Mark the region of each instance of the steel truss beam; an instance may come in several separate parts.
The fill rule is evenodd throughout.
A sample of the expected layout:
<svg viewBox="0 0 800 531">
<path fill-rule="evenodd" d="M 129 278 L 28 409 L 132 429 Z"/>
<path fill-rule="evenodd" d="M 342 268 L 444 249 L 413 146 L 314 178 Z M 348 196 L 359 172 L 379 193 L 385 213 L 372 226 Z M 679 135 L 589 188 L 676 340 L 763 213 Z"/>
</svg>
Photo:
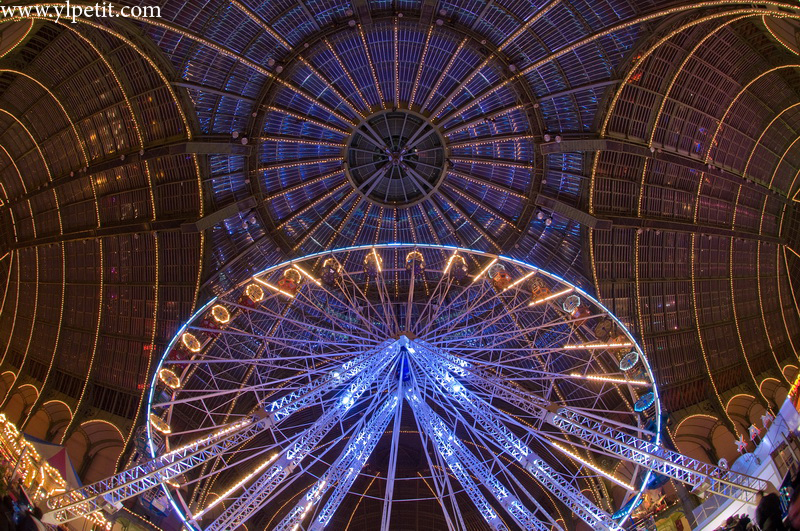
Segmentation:
<svg viewBox="0 0 800 531">
<path fill-rule="evenodd" d="M 309 489 L 304 497 L 286 517 L 273 530 L 282 531 L 293 529 L 302 522 L 307 514 L 325 495 L 333 486 L 333 492 L 321 511 L 308 529 L 313 530 L 321 530 L 328 524 L 371 454 L 389 423 L 399 403 L 397 395 L 387 399 L 357 436 L 353 437 L 342 453 L 324 475 Z"/>
<path fill-rule="evenodd" d="M 541 398 L 531 395 L 520 388 L 512 387 L 502 380 L 485 376 L 470 364 L 449 354 L 438 358 L 441 366 L 464 376 L 469 383 L 490 393 L 501 399 L 582 440 L 611 455 L 642 466 L 648 469 L 699 489 L 707 490 L 715 494 L 753 504 L 757 493 L 767 488 L 766 481 L 715 466 L 666 449 L 659 445 L 622 431 L 610 422 L 593 418 L 572 409 L 548 403 Z"/>
<path fill-rule="evenodd" d="M 47 523 L 60 524 L 82 517 L 109 506 L 112 512 L 116 511 L 123 500 L 136 496 L 200 465 L 251 439 L 263 431 L 272 428 L 293 413 L 314 403 L 319 397 L 354 378 L 367 369 L 374 362 L 375 350 L 363 354 L 341 365 L 336 369 L 293 392 L 265 405 L 263 412 L 256 416 L 238 421 L 222 428 L 212 434 L 96 483 L 66 492 L 48 499 L 48 506 L 51 510 L 43 518 Z M 386 361 L 387 350 L 385 346 L 381 360 Z"/>
<path fill-rule="evenodd" d="M 707 490 L 712 493 L 755 505 L 758 491 L 766 490 L 767 482 L 763 480 L 714 466 L 669 450 L 664 447 L 624 433 L 613 427 L 567 408 L 560 408 L 555 412 L 548 412 L 546 421 L 560 429 L 619 457 L 691 486 L 698 490 Z"/>
<path fill-rule="evenodd" d="M 612 520 L 610 515 L 596 506 L 563 477 L 550 467 L 532 450 L 506 427 L 495 420 L 496 415 L 491 412 L 491 406 L 462 385 L 441 365 L 441 361 L 434 358 L 428 348 L 418 345 L 418 351 L 424 354 L 415 360 L 425 367 L 428 375 L 432 376 L 443 392 L 450 396 L 469 413 L 486 432 L 490 438 L 515 460 L 522 464 L 537 480 L 543 486 L 551 492 L 575 514 L 594 529 L 619 529 Z M 523 524 L 512 512 L 518 523 Z"/>
<path fill-rule="evenodd" d="M 140 494 L 184 473 L 208 460 L 216 457 L 252 438 L 272 425 L 272 418 L 268 416 L 247 418 L 231 424 L 205 437 L 137 466 L 114 475 L 104 480 L 49 498 L 46 503 L 51 510 L 43 516 L 44 523 L 59 524 L 82 517 L 111 505 L 114 512 L 119 509 L 122 501 Z"/>
<path fill-rule="evenodd" d="M 418 393 L 414 390 L 408 390 L 406 394 L 406 399 L 410 406 L 421 427 L 436 445 L 438 452 L 443 458 L 452 472 L 489 526 L 495 531 L 507 531 L 508 529 L 492 506 L 484 496 L 465 467 L 469 468 L 476 463 L 470 460 L 462 464 L 463 453 L 461 449 L 462 445 L 439 417 L 420 398 Z M 488 478 L 482 475 L 474 474 L 482 481 Z M 494 492 L 490 485 L 484 482 L 486 486 Z M 475 470 L 470 470 L 475 474 Z"/>
</svg>

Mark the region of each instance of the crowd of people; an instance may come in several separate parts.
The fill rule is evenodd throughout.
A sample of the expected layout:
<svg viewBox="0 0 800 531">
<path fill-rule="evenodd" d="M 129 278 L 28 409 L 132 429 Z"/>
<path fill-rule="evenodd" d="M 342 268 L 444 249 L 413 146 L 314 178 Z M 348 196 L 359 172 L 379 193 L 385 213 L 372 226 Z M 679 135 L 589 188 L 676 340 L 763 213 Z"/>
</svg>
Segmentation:
<svg viewBox="0 0 800 531">
<path fill-rule="evenodd" d="M 766 493 L 761 491 L 757 497 L 757 505 L 753 521 L 747 514 L 736 515 L 729 517 L 724 525 L 716 531 L 800 531 L 800 473 L 792 484 L 793 492 L 788 503 L 788 510 L 785 517 L 779 494 L 775 492 Z"/>
<path fill-rule="evenodd" d="M 717 531 L 755 531 L 758 529 L 756 524 L 751 521 L 750 517 L 746 514 L 742 514 L 729 517 L 724 525 L 720 527 Z"/>
</svg>

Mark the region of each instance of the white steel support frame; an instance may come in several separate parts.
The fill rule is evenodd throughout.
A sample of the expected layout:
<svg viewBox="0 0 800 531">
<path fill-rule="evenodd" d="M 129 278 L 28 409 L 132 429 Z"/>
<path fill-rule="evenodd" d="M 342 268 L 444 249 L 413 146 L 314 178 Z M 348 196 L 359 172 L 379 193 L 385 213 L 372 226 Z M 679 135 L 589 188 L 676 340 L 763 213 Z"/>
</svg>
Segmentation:
<svg viewBox="0 0 800 531">
<path fill-rule="evenodd" d="M 327 525 L 369 456 L 383 433 L 397 408 L 399 398 L 395 395 L 387 399 L 357 436 L 353 437 L 337 460 L 333 463 L 324 476 L 313 485 L 302 499 L 274 529 L 279 530 L 292 529 L 303 521 L 308 512 L 312 508 L 333 488 L 333 493 L 309 529 L 322 529 Z"/>
<path fill-rule="evenodd" d="M 482 484 L 487 487 L 494 497 L 522 529 L 542 531 L 562 530 L 560 526 L 554 522 L 544 523 L 526 507 L 519 498 L 515 496 L 505 487 L 485 464 L 468 450 L 460 440 L 454 437 L 450 443 L 457 456 L 467 467 L 472 474 L 480 479 Z M 436 420 L 436 425 L 440 428 L 445 426 L 442 420 L 431 411 L 429 406 L 423 405 L 429 415 Z"/>
<path fill-rule="evenodd" d="M 574 435 L 612 455 L 637 464 L 699 490 L 707 490 L 714 494 L 755 505 L 758 492 L 768 489 L 766 481 L 712 465 L 669 450 L 663 447 L 624 433 L 612 426 L 567 408 L 558 408 L 556 412 L 548 412 L 546 421 L 568 433 Z"/>
<path fill-rule="evenodd" d="M 389 460 L 389 469 L 387 477 L 387 487 L 384 496 L 381 523 L 381 529 L 388 529 L 390 525 L 393 496 L 394 494 L 394 485 L 396 477 L 397 464 L 402 417 L 402 401 L 404 400 L 404 382 L 407 378 L 405 374 L 409 367 L 408 350 L 404 349 L 398 365 L 398 385 L 395 397 L 401 405 L 401 407 L 395 407 L 394 422 L 393 426 Z M 346 491 L 341 491 L 342 499 Z M 326 508 L 332 503 L 329 501 Z M 331 511 L 331 516 L 336 511 Z M 330 521 L 330 515 L 326 519 Z"/>
<path fill-rule="evenodd" d="M 462 452 L 455 450 L 460 444 L 443 422 L 420 398 L 418 393 L 410 389 L 406 394 L 406 398 L 412 409 L 419 424 L 436 445 L 439 454 L 443 457 L 449 468 L 466 492 L 488 525 L 494 530 L 500 531 L 509 529 L 482 493 L 460 460 L 463 456 Z M 474 463 L 466 463 L 467 467 Z M 478 476 L 481 480 L 485 478 Z"/>
<path fill-rule="evenodd" d="M 709 465 L 662 448 L 659 439 L 660 404 L 646 358 L 628 331 L 604 306 L 578 287 L 528 264 L 488 253 L 429 244 L 357 246 L 304 257 L 267 269 L 201 308 L 176 335 L 155 372 L 147 407 L 170 428 L 163 436 L 169 452 L 102 481 L 49 499 L 46 521 L 59 524 L 99 510 L 118 510 L 123 500 L 158 486 L 195 515 L 184 514 L 187 530 L 225 531 L 274 519 L 278 529 L 321 529 L 345 524 L 348 514 L 337 514 L 367 498 L 376 507 L 374 527 L 390 528 L 399 502 L 425 502 L 439 507 L 448 530 L 463 531 L 476 511 L 492 529 L 560 530 L 563 508 L 600 531 L 623 529 L 629 510 L 610 515 L 581 493 L 588 485 L 614 480 L 628 489 L 623 505 L 642 493 L 593 461 L 593 456 L 608 456 L 633 463 L 633 477 L 654 472 L 720 495 L 751 502 L 765 482 Z M 398 464 L 398 451 L 410 444 L 419 449 L 428 468 L 413 473 Z M 365 462 L 377 451 L 389 457 L 380 470 L 364 470 Z M 189 355 L 170 355 L 187 335 L 198 348 Z M 214 324 L 212 304 L 227 309 L 227 318 Z M 649 393 L 651 399 L 638 414 L 631 405 Z M 299 499 L 286 503 L 289 488 L 300 484 Z M 211 459 L 224 464 L 207 472 L 198 466 Z M 621 356 L 637 354 L 630 367 L 620 367 Z M 281 275 L 295 268 L 294 285 Z M 580 317 L 574 316 L 575 296 L 581 306 Z M 408 429 L 409 414 L 407 402 L 416 428 Z M 164 488 L 166 482 L 180 484 L 180 489 Z M 209 503 L 210 493 L 223 493 Z"/>
<path fill-rule="evenodd" d="M 383 355 L 376 355 L 375 351 L 365 353 L 349 361 L 305 386 L 266 405 L 265 411 L 258 412 L 253 416 L 237 421 L 193 442 L 93 484 L 74 489 L 48 499 L 47 503 L 49 510 L 42 519 L 47 523 L 61 524 L 100 510 L 110 505 L 112 511 L 118 510 L 121 502 L 162 484 L 250 440 L 258 434 L 275 426 L 293 413 L 313 403 L 318 397 L 347 382 L 366 370 L 371 363 L 387 363 L 390 356 L 388 354 L 391 343 L 387 341 L 383 348 Z"/>
<path fill-rule="evenodd" d="M 628 434 L 610 423 L 569 408 L 549 403 L 518 388 L 510 386 L 496 378 L 487 377 L 467 363 L 448 356 L 441 356 L 438 361 L 432 358 L 427 358 L 445 369 L 456 370 L 466 377 L 465 381 L 477 387 L 489 390 L 496 396 L 527 411 L 568 434 L 575 436 L 611 456 L 634 463 L 693 487 L 706 489 L 715 494 L 753 504 L 758 492 L 767 488 L 766 481 L 712 465 L 680 454 L 636 436 Z"/>
<path fill-rule="evenodd" d="M 344 416 L 362 395 L 377 379 L 397 353 L 400 346 L 396 343 L 385 348 L 381 356 L 373 363 L 372 367 L 361 369 L 361 374 L 337 397 L 336 406 L 327 412 L 309 428 L 240 496 L 213 522 L 204 529 L 208 531 L 221 531 L 236 528 L 248 520 L 251 515 L 262 507 L 269 496 L 297 467 L 305 459 L 329 431 L 341 421 Z"/>
<path fill-rule="evenodd" d="M 543 460 L 520 439 L 504 425 L 496 421 L 496 413 L 492 412 L 491 407 L 460 383 L 434 358 L 428 346 L 418 346 L 418 351 L 422 354 L 415 361 L 426 370 L 426 374 L 432 377 L 442 391 L 450 396 L 474 419 L 479 423 L 486 433 L 501 449 L 518 462 L 536 478 L 540 484 L 559 498 L 571 511 L 594 529 L 615 530 L 619 528 L 612 520 L 610 515 L 595 505 L 561 475 L 545 464 Z M 558 525 L 553 523 L 556 529 L 561 529 Z"/>
<path fill-rule="evenodd" d="M 112 505 L 117 511 L 122 501 L 140 494 L 197 466 L 249 440 L 272 425 L 273 421 L 268 415 L 260 419 L 254 417 L 238 421 L 225 428 L 185 446 L 172 451 L 101 481 L 49 498 L 47 504 L 51 510 L 43 516 L 43 522 L 55 524 L 64 523 L 102 509 L 108 504 Z"/>
</svg>

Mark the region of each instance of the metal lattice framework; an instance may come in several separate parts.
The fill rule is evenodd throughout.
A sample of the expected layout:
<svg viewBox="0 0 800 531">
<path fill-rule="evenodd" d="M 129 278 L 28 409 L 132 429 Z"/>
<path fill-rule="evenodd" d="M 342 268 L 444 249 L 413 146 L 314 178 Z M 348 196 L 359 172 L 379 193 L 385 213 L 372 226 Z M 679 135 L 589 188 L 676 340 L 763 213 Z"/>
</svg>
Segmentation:
<svg viewBox="0 0 800 531">
<path fill-rule="evenodd" d="M 436 510 L 449 529 L 467 529 L 477 525 L 500 529 L 564 529 L 567 511 L 596 529 L 619 530 L 630 511 L 598 504 L 583 492 L 625 485 L 621 506 L 631 507 L 654 472 L 721 495 L 751 502 L 764 482 L 696 461 L 660 447 L 658 395 L 645 356 L 623 324 L 587 293 L 550 273 L 507 257 L 443 246 L 390 244 L 347 248 L 308 256 L 270 268 L 204 305 L 176 335 L 157 370 L 149 395 L 151 450 L 160 455 L 114 477 L 50 499 L 48 521 L 61 522 L 113 506 L 160 483 L 193 529 L 232 530 L 244 524 L 273 529 L 342 527 L 362 502 L 375 505 L 382 519 L 374 525 L 388 529 L 397 505 L 412 504 Z M 622 478 L 603 464 L 606 457 L 631 462 L 632 476 Z"/>
<path fill-rule="evenodd" d="M 389 17 L 308 40 L 301 54 L 288 56 L 255 121 L 253 135 L 259 143 L 250 160 L 267 215 L 275 227 L 281 229 L 281 241 L 304 254 L 343 245 L 370 242 L 386 216 L 395 219 L 395 238 L 462 244 L 496 252 L 521 235 L 533 212 L 529 199 L 536 193 L 540 163 L 535 155 L 533 138 L 540 126 L 533 120 L 530 90 L 521 80 L 506 80 L 508 65 L 502 57 L 486 53 L 486 41 L 460 27 L 432 24 L 429 28 L 410 17 Z M 472 95 L 486 92 L 492 85 L 497 88 L 476 107 Z"/>
</svg>

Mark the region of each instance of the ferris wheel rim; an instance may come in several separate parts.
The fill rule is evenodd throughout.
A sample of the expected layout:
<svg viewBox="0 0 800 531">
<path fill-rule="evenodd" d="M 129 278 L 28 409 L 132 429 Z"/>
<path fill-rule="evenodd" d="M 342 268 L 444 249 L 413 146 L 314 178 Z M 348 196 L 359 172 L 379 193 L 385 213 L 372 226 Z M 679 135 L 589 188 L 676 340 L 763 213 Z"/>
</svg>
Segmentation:
<svg viewBox="0 0 800 531">
<path fill-rule="evenodd" d="M 533 264 L 508 256 L 459 246 L 424 243 L 391 242 L 387 243 L 348 246 L 322 251 L 288 259 L 263 269 L 239 282 L 225 292 L 227 294 L 241 288 L 257 278 L 300 263 L 342 253 L 370 250 L 395 249 L 428 249 L 481 256 L 515 265 L 521 268 L 532 270 L 554 281 L 570 286 L 575 292 L 586 298 L 600 309 L 614 322 L 630 341 L 652 383 L 652 392 L 654 396 L 655 434 L 651 442 L 661 446 L 661 404 L 657 386 L 649 361 L 637 339 L 625 324 L 599 300 L 576 284 Z M 172 350 L 183 334 L 196 319 L 218 302 L 223 295 L 216 295 L 201 306 L 180 326 L 165 349 L 154 370 L 150 380 L 147 404 L 147 412 L 151 411 L 159 373 Z M 620 527 L 624 524 L 638 505 L 654 472 L 648 469 L 644 469 L 645 474 L 640 486 L 624 507 L 614 514 L 615 523 Z M 161 484 L 161 488 L 184 525 L 189 529 L 199 529 L 180 507 L 166 485 Z M 147 438 L 147 447 L 153 457 L 156 453 L 151 422 L 145 422 Z"/>
</svg>

